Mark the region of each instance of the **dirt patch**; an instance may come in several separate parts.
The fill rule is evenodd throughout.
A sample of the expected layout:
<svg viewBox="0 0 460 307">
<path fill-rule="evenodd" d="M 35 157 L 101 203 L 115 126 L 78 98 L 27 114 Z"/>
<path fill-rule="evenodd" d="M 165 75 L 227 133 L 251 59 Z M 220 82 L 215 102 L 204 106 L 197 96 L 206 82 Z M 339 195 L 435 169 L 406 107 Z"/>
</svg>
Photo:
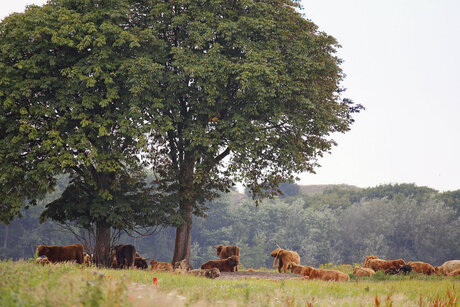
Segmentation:
<svg viewBox="0 0 460 307">
<path fill-rule="evenodd" d="M 303 277 L 299 274 L 285 273 L 265 272 L 249 271 L 239 271 L 237 272 L 221 272 L 221 276 L 215 279 L 225 280 L 240 279 L 248 278 L 253 279 L 271 279 L 275 280 L 286 279 L 299 279 Z"/>
</svg>

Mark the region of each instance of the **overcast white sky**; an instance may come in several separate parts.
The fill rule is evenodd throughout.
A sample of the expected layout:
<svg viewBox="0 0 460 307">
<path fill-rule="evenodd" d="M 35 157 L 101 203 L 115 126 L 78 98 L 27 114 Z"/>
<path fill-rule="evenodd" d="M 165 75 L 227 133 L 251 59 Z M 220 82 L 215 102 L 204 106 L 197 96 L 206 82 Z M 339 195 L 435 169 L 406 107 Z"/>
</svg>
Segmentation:
<svg viewBox="0 0 460 307">
<path fill-rule="evenodd" d="M 394 0 L 380 1 L 358 0 L 302 0 L 304 16 L 317 24 L 321 30 L 335 37 L 342 46 L 338 55 L 345 61 L 342 67 L 347 76 L 343 84 L 348 90 L 344 95 L 367 107 L 365 111 L 355 116 L 356 121 L 349 132 L 334 136 L 339 145 L 333 148 L 332 153 L 320 160 L 321 167 L 317 169 L 317 174 L 302 174 L 300 184 L 339 184 L 343 183 L 366 187 L 389 183 L 414 183 L 419 186 L 428 186 L 441 191 L 460 189 L 460 0 Z M 46 0 L 0 0 L 0 20 L 13 12 L 22 12 L 27 4 L 44 4 Z"/>
<path fill-rule="evenodd" d="M 365 111 L 357 115 L 351 131 L 337 137 L 338 145 L 332 152 L 320 161 L 322 167 L 318 169 L 316 175 L 302 175 L 301 184 L 344 183 L 365 187 L 388 183 L 414 183 L 420 186 L 428 186 L 441 191 L 460 189 L 460 0 L 394 0 L 380 1 L 358 0 L 303 0 L 304 14 L 324 31 L 337 39 L 342 46 L 339 55 L 345 61 L 342 67 L 347 76 L 343 84 L 348 90 L 344 95 L 367 107 Z"/>
</svg>

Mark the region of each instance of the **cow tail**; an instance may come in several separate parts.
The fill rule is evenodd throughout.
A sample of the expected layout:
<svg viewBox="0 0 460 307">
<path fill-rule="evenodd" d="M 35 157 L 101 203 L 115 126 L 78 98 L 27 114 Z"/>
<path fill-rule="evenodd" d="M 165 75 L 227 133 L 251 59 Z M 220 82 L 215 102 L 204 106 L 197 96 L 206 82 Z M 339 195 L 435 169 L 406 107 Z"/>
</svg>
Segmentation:
<svg viewBox="0 0 460 307">
<path fill-rule="evenodd" d="M 273 267 L 277 267 L 277 263 L 279 255 L 279 252 L 278 252 L 275 257 L 273 265 Z"/>
</svg>

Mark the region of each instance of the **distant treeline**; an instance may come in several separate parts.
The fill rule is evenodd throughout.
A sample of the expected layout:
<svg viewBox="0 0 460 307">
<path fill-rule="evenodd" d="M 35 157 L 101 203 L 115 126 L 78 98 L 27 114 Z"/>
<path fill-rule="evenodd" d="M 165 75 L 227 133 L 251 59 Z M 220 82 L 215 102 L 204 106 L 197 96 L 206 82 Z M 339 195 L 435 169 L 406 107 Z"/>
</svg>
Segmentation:
<svg viewBox="0 0 460 307">
<path fill-rule="evenodd" d="M 425 261 L 437 266 L 448 259 L 458 259 L 460 252 L 460 190 L 442 193 L 428 187 L 418 187 L 412 184 L 383 185 L 371 188 L 362 189 L 351 186 L 300 186 L 293 184 L 284 184 L 280 186 L 285 196 L 261 202 L 257 207 L 247 193 L 243 194 L 235 191 L 224 195 L 209 205 L 207 218 L 195 218 L 192 239 L 192 266 L 197 267 L 207 260 L 218 259 L 213 246 L 220 244 L 239 245 L 241 252 L 241 263 L 248 268 L 271 267 L 273 262 L 270 253 L 278 244 L 283 248 L 297 251 L 301 257 L 301 264 L 317 265 L 331 262 L 335 264 L 363 262 L 365 256 L 373 254 L 385 259 L 403 258 L 407 261 Z M 62 245 L 75 242 L 75 238 L 50 221 L 39 225 L 39 216 L 44 207 L 40 205 L 24 212 L 24 217 L 11 223 L 8 227 L 0 226 L 0 258 L 32 258 L 36 244 Z M 120 237 L 120 243 L 134 243 L 142 256 L 163 261 L 171 261 L 174 247 L 174 229 L 169 228 L 150 236 L 140 238 Z"/>
</svg>

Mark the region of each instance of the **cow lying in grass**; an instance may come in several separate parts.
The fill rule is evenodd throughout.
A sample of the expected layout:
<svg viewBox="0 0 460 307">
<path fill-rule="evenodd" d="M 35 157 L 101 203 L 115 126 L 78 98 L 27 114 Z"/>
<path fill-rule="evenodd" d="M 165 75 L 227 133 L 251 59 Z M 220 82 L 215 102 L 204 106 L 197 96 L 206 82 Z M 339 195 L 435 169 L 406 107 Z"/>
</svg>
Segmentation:
<svg viewBox="0 0 460 307">
<path fill-rule="evenodd" d="M 154 259 L 150 260 L 151 270 L 158 271 L 171 272 L 173 271 L 173 267 L 171 263 L 163 262 L 159 262 Z"/>
<path fill-rule="evenodd" d="M 380 259 L 376 256 L 367 256 L 364 263 L 364 267 L 366 268 L 370 268 L 377 272 L 377 271 L 392 272 L 390 273 L 398 272 L 401 267 L 406 264 L 404 260 L 403 259 L 391 260 L 386 260 Z"/>
<path fill-rule="evenodd" d="M 442 265 L 435 268 L 435 273 L 438 275 L 446 275 L 446 276 L 455 271 L 459 269 L 460 269 L 460 260 L 451 260 L 443 263 Z"/>
<path fill-rule="evenodd" d="M 375 274 L 375 271 L 373 269 L 369 268 L 361 267 L 357 266 L 353 268 L 353 273 L 357 276 L 363 277 L 364 276 L 371 276 Z"/>
<path fill-rule="evenodd" d="M 174 263 L 173 266 L 173 271 L 176 273 L 180 274 L 184 274 L 189 273 L 187 272 L 194 269 L 188 264 L 188 263 L 185 258 L 183 260 Z"/>
<path fill-rule="evenodd" d="M 217 268 L 222 272 L 234 272 L 236 266 L 238 265 L 239 261 L 239 257 L 234 255 L 226 259 L 218 260 L 212 260 L 202 264 L 200 269 L 208 269 Z"/>
<path fill-rule="evenodd" d="M 418 273 L 429 275 L 431 275 L 435 273 L 435 269 L 431 264 L 423 262 L 408 262 L 407 264 L 411 266 L 413 268 L 411 269 L 415 271 Z"/>
<path fill-rule="evenodd" d="M 187 271 L 187 273 L 192 275 L 201 277 L 205 277 L 209 278 L 214 279 L 220 276 L 220 271 L 219 269 L 214 267 L 215 268 L 209 269 L 199 269 L 191 270 Z"/>
<path fill-rule="evenodd" d="M 216 247 L 216 252 L 217 254 L 221 260 L 226 259 L 232 256 L 237 256 L 239 259 L 240 253 L 240 251 L 238 247 L 236 246 L 227 246 L 219 245 Z M 238 271 L 238 266 L 236 266 L 234 271 Z"/>
<path fill-rule="evenodd" d="M 455 276 L 459 276 L 460 274 L 460 269 L 458 269 L 453 271 L 449 273 L 448 272 L 448 276 L 455 277 Z"/>
<path fill-rule="evenodd" d="M 400 268 L 398 273 L 401 274 L 409 274 L 412 270 L 412 266 L 408 264 L 407 264 L 405 265 L 404 265 Z"/>
<path fill-rule="evenodd" d="M 287 269 L 291 271 L 291 273 L 303 275 L 305 275 L 302 273 L 304 269 L 304 266 L 296 264 L 293 262 L 289 262 L 287 265 Z"/>
<path fill-rule="evenodd" d="M 302 275 L 305 277 L 309 279 L 318 279 L 326 281 L 349 281 L 349 275 L 339 271 L 333 270 L 317 269 L 310 266 L 305 266 L 302 270 Z"/>
</svg>

